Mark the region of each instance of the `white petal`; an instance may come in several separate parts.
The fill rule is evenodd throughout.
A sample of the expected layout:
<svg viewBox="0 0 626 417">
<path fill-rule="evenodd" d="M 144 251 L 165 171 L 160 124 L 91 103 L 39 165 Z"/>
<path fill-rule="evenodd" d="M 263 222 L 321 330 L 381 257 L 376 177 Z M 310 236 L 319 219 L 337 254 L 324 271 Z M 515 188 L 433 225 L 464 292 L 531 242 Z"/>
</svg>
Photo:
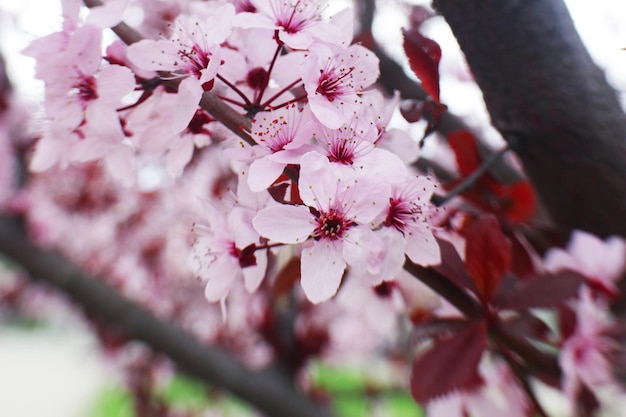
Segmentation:
<svg viewBox="0 0 626 417">
<path fill-rule="evenodd" d="M 172 126 L 174 132 L 178 133 L 186 129 L 193 117 L 197 109 L 203 93 L 202 87 L 199 81 L 192 77 L 188 77 L 181 82 L 178 89 L 174 119 Z"/>
<path fill-rule="evenodd" d="M 253 225 L 260 235 L 270 239 L 276 242 L 289 243 L 300 243 L 306 240 L 314 230 L 315 226 L 313 216 L 305 206 L 293 206 L 282 205 L 262 209 L 253 220 Z"/>
<path fill-rule="evenodd" d="M 338 241 L 332 242 L 325 240 L 321 240 L 314 243 L 312 247 L 303 250 L 301 257 L 301 284 L 305 294 L 310 301 L 314 303 L 325 301 L 335 295 L 339 287 L 346 264 L 342 256 L 342 245 Z"/>
<path fill-rule="evenodd" d="M 410 234 L 406 236 L 407 240 L 406 253 L 413 262 L 420 265 L 425 266 L 437 265 L 441 263 L 441 258 L 440 249 L 435 239 L 431 230 L 425 224 L 418 227 L 411 228 Z"/>
<path fill-rule="evenodd" d="M 252 191 L 259 192 L 267 189 L 283 172 L 285 164 L 273 161 L 266 157 L 264 157 L 254 161 L 251 165 L 249 170 L 248 183 Z"/>
<path fill-rule="evenodd" d="M 229 255 L 219 255 L 208 267 L 206 273 L 209 279 L 205 289 L 205 295 L 208 301 L 212 302 L 216 302 L 226 297 L 235 279 L 242 274 L 237 261 L 235 258 Z"/>
</svg>

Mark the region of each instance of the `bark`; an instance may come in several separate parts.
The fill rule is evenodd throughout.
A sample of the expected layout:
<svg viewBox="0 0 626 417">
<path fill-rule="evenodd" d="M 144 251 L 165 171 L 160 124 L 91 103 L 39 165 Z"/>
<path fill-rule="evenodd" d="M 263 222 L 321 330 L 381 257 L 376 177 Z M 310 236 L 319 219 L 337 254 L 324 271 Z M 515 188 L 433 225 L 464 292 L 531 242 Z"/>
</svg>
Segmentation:
<svg viewBox="0 0 626 417">
<path fill-rule="evenodd" d="M 607 83 L 603 73 L 592 61 L 576 31 L 568 11 L 562 0 L 435 0 L 434 5 L 451 26 L 484 97 L 492 122 L 519 156 L 529 177 L 554 220 L 565 234 L 578 228 L 603 237 L 614 234 L 626 236 L 626 118 L 612 89 Z"/>
</svg>

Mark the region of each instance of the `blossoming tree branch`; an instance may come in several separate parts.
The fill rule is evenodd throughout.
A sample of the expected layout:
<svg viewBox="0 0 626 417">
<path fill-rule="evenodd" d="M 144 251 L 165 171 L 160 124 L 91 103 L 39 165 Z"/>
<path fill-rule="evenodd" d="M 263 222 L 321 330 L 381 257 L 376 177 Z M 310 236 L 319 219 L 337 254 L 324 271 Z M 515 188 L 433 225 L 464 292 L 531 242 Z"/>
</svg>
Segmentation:
<svg viewBox="0 0 626 417">
<path fill-rule="evenodd" d="M 1 273 L 13 277 L 0 287 L 0 304 L 36 316 L 33 299 L 48 290 L 25 276 L 51 283 L 75 301 L 105 350 L 126 370 L 137 415 L 180 415 L 157 398 L 156 374 L 169 364 L 246 400 L 256 412 L 274 416 L 322 416 L 337 412 L 332 394 L 314 384 L 311 371 L 319 363 L 382 364 L 393 376 L 387 388 L 407 391 L 429 416 L 550 416 L 554 409 L 542 393 L 558 393 L 563 415 L 588 416 L 624 409 L 624 279 L 626 263 L 626 119 L 616 97 L 582 45 L 563 3 L 545 0 L 524 4 L 479 0 L 437 0 L 431 9 L 399 3 L 412 22 L 402 30 L 403 48 L 411 73 L 407 75 L 372 34 L 375 1 L 354 1 L 354 9 L 323 0 L 158 1 L 138 0 L 63 0 L 63 29 L 33 41 L 23 52 L 36 61 L 36 77 L 44 83 L 43 115 L 27 113 L 13 93 L 7 76 L 0 79 L 0 249 L 14 265 Z M 439 76 L 442 49 L 422 29 L 437 12 L 445 18 L 458 40 L 504 145 L 491 150 L 479 133 L 455 117 L 441 100 Z M 35 139 L 22 133 L 28 125 L 39 126 Z"/>
</svg>

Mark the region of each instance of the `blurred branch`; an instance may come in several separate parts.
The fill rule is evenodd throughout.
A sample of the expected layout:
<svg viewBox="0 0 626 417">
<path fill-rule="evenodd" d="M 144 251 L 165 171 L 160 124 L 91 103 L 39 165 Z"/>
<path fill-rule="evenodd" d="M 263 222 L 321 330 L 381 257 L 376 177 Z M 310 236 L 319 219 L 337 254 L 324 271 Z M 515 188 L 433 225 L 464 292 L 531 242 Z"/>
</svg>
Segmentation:
<svg viewBox="0 0 626 417">
<path fill-rule="evenodd" d="M 162 321 L 140 306 L 124 298 L 113 289 L 95 277 L 90 276 L 56 252 L 38 248 L 29 241 L 21 223 L 17 219 L 0 216 L 0 252 L 25 269 L 32 278 L 49 283 L 66 294 L 89 314 L 96 316 L 129 338 L 143 341 L 156 351 L 167 355 L 182 371 L 207 383 L 220 386 L 246 401 L 269 417 L 330 417 L 330 413 L 302 396 L 290 382 L 286 381 L 279 371 L 272 368 L 259 371 L 250 371 L 221 349 L 204 345 L 174 324 Z"/>
</svg>

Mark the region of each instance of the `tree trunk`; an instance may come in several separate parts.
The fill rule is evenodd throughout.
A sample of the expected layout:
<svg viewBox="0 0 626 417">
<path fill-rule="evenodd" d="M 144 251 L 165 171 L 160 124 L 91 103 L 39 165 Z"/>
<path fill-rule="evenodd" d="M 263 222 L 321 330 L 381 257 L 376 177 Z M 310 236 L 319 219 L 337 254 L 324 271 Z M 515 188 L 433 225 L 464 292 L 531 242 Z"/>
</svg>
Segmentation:
<svg viewBox="0 0 626 417">
<path fill-rule="evenodd" d="M 602 237 L 615 234 L 626 237 L 626 118 L 612 89 L 607 83 L 602 71 L 594 64 L 575 29 L 568 11 L 562 0 L 435 0 L 434 4 L 452 28 L 484 97 L 492 122 L 518 154 L 528 175 L 556 224 L 566 233 L 576 229 L 586 230 Z"/>
</svg>

